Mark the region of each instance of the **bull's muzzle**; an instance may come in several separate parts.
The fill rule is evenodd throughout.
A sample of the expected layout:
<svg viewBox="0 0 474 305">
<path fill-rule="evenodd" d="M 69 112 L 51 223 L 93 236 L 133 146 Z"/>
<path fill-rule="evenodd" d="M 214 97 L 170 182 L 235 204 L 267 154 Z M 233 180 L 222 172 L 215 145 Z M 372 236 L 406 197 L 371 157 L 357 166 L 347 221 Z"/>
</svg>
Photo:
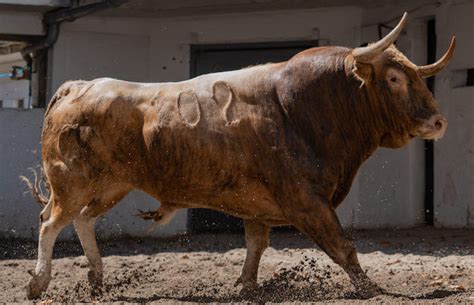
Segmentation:
<svg viewBox="0 0 474 305">
<path fill-rule="evenodd" d="M 448 125 L 448 123 L 447 119 L 443 116 L 439 114 L 435 115 L 434 115 L 424 122 L 419 132 L 419 136 L 424 139 L 432 139 L 437 140 L 443 137 Z"/>
</svg>

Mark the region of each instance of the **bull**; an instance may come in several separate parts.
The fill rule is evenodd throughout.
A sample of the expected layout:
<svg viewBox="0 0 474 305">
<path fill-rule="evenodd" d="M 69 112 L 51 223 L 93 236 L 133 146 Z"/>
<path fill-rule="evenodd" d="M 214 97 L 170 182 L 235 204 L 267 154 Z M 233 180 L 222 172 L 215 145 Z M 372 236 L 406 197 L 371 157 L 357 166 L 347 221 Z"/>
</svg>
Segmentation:
<svg viewBox="0 0 474 305">
<path fill-rule="evenodd" d="M 353 49 L 338 47 L 312 48 L 299 53 L 286 62 L 265 64 L 234 71 L 208 74 L 185 81 L 173 83 L 136 83 L 106 78 L 89 81 L 69 81 L 57 90 L 46 110 L 42 135 L 42 165 L 50 191 L 48 196 L 42 195 L 35 185 L 31 185 L 35 198 L 45 206 L 40 214 L 40 227 L 37 265 L 27 288 L 28 299 L 37 298 L 46 290 L 51 278 L 51 262 L 54 243 L 60 231 L 69 223 L 73 223 L 89 263 L 88 279 L 92 287 L 100 287 L 103 277 L 103 267 L 94 232 L 95 220 L 109 210 L 133 189 L 140 189 L 162 202 L 158 210 L 141 214 L 143 218 L 163 223 L 171 219 L 175 212 L 184 208 L 210 208 L 243 218 L 247 252 L 241 275 L 237 282 L 247 291 L 257 287 L 257 271 L 261 256 L 268 244 L 271 226 L 291 225 L 307 235 L 336 263 L 344 269 L 358 293 L 365 298 L 382 293 L 381 288 L 369 279 L 359 264 L 355 248 L 344 235 L 335 211 L 346 196 L 360 166 L 378 147 L 401 148 L 413 138 L 440 139 L 446 131 L 447 121 L 440 113 L 439 106 L 422 79 L 434 75 L 446 66 L 455 51 L 455 36 L 443 57 L 432 65 L 418 66 L 410 62 L 393 44 L 403 29 L 407 17 L 406 12 L 398 25 L 384 38 L 370 45 Z"/>
</svg>

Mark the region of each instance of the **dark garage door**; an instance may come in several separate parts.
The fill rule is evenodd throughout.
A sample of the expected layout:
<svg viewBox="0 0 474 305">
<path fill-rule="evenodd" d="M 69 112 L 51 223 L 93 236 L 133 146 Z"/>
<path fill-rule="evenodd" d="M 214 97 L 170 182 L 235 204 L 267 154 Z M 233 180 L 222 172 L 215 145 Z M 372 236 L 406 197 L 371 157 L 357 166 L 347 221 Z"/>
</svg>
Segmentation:
<svg viewBox="0 0 474 305">
<path fill-rule="evenodd" d="M 303 42 L 286 42 L 246 44 L 212 45 L 196 45 L 191 47 L 191 76 L 196 76 L 209 73 L 233 70 L 253 65 L 271 62 L 279 62 L 287 60 L 297 53 L 305 49 L 317 46 L 317 41 L 307 41 Z M 189 229 L 193 232 L 234 232 L 243 230 L 243 225 L 242 220 L 216 211 L 205 209 L 190 209 L 189 213 L 188 224 Z"/>
</svg>

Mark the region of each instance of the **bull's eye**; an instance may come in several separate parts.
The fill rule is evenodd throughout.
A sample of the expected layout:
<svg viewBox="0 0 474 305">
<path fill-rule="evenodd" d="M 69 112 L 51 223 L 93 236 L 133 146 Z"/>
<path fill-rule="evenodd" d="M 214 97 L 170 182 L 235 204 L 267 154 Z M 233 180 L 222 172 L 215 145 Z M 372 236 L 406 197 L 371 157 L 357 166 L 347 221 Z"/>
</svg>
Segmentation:
<svg viewBox="0 0 474 305">
<path fill-rule="evenodd" d="M 395 77 L 393 77 L 389 79 L 391 80 L 389 81 L 393 82 L 397 82 L 397 78 Z"/>
</svg>

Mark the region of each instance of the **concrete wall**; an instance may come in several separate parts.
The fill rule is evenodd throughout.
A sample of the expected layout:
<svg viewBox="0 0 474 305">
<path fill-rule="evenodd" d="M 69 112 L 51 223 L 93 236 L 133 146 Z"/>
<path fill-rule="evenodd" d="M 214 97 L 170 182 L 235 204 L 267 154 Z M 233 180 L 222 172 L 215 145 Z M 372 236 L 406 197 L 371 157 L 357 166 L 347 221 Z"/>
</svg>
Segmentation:
<svg viewBox="0 0 474 305">
<path fill-rule="evenodd" d="M 474 227 L 474 86 L 466 87 L 465 82 L 467 74 L 467 69 L 474 69 L 474 2 L 469 2 L 453 5 L 446 5 L 436 13 L 438 43 L 437 54 L 443 54 L 447 48 L 452 35 L 456 34 L 458 44 L 452 64 L 436 78 L 436 95 L 449 122 L 449 126 L 444 139 L 435 143 L 435 225 L 441 227 Z"/>
<path fill-rule="evenodd" d="M 19 176 L 28 173 L 27 167 L 35 167 L 40 164 L 41 156 L 39 140 L 42 123 L 43 109 L 37 109 L 22 110 L 16 109 L 0 109 L 0 225 L 0 234 L 10 236 L 32 237 L 37 230 L 38 217 L 40 209 L 38 204 L 34 203 L 30 196 L 24 196 L 26 189 L 19 179 Z"/>
<path fill-rule="evenodd" d="M 128 80 L 151 81 L 176 81 L 189 78 L 189 44 L 256 42 L 323 39 L 334 44 L 351 46 L 358 42 L 358 30 L 361 24 L 361 9 L 352 8 L 330 9 L 260 13 L 233 14 L 188 18 L 157 19 L 143 18 L 85 18 L 72 23 L 66 23 L 62 28 L 62 33 L 54 50 L 52 81 L 52 87 L 56 88 L 65 80 L 77 78 L 92 78 L 106 75 L 120 77 Z M 94 49 L 94 56 L 88 57 L 83 56 L 84 52 L 92 52 Z"/>
<path fill-rule="evenodd" d="M 45 35 L 44 30 L 42 22 L 42 17 L 41 13 L 27 12 L 18 12 L 9 10 L 1 11 L 0 9 L 0 33 L 5 34 L 32 35 Z"/>
</svg>

